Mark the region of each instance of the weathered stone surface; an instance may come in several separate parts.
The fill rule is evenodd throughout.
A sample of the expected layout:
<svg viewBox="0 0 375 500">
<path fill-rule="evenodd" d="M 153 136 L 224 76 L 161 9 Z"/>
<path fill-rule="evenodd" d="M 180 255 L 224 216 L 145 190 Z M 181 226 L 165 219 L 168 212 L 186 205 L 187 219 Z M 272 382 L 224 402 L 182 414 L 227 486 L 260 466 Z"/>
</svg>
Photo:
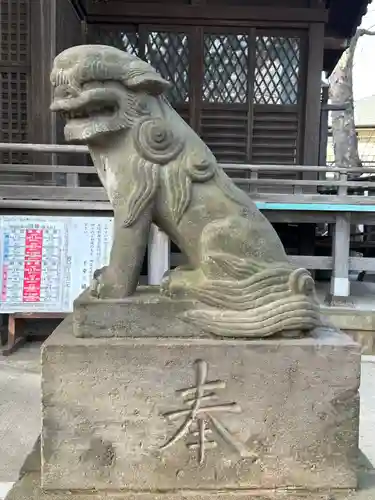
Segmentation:
<svg viewBox="0 0 375 500">
<path fill-rule="evenodd" d="M 244 500 L 248 499 L 257 500 L 375 500 L 375 470 L 364 456 L 360 453 L 359 474 L 359 491 L 336 489 L 323 490 L 312 492 L 290 489 L 272 490 L 249 490 L 185 492 L 184 491 L 163 493 L 159 492 L 117 492 L 107 491 L 87 492 L 83 490 L 74 492 L 61 490 L 50 491 L 41 489 L 40 464 L 40 451 L 36 448 L 28 457 L 22 469 L 24 472 L 7 496 L 5 500 L 68 500 L 124 500 Z"/>
<path fill-rule="evenodd" d="M 74 301 L 73 324 L 74 334 L 79 337 L 155 337 L 161 336 L 186 337 L 208 337 L 208 335 L 182 319 L 184 312 L 192 307 L 192 300 L 173 300 L 158 293 L 158 287 L 139 287 L 135 295 L 121 299 L 100 299 L 92 296 L 87 289 Z"/>
<path fill-rule="evenodd" d="M 161 292 L 174 298 L 190 298 L 192 307 L 184 313 L 186 318 L 199 329 L 221 336 L 238 337 L 266 337 L 284 331 L 300 330 L 306 334 L 320 323 L 319 307 L 315 297 L 314 281 L 306 269 L 295 269 L 290 265 L 282 244 L 275 230 L 250 199 L 224 172 L 207 146 L 176 112 L 162 94 L 171 86 L 150 65 L 133 55 L 113 47 L 97 45 L 85 45 L 67 49 L 56 57 L 51 75 L 55 96 L 50 110 L 63 113 L 66 123 L 64 131 L 66 140 L 87 143 L 94 164 L 114 210 L 114 235 L 109 265 L 95 272 L 91 292 L 102 298 L 122 299 L 135 293 L 145 252 L 151 222 L 157 224 L 178 246 L 187 258 L 188 265 L 174 269 L 163 281 Z"/>
<path fill-rule="evenodd" d="M 345 335 L 326 329 L 314 330 L 312 338 L 250 341 L 232 340 L 157 338 L 82 339 L 73 336 L 71 320 L 67 318 L 44 344 L 42 356 L 43 425 L 42 454 L 42 482 L 45 489 L 117 489 L 138 491 L 271 489 L 276 488 L 355 488 L 358 433 L 358 393 L 360 361 L 359 347 Z M 184 389 L 214 382 L 204 389 L 204 395 L 216 394 L 217 398 L 202 399 L 199 391 L 200 408 L 197 415 L 213 433 L 205 433 L 205 455 L 199 464 L 199 449 L 186 447 L 200 442 L 187 424 L 185 436 L 183 425 L 192 408 L 184 399 L 196 398 L 196 391 L 180 392 Z M 164 416 L 178 410 L 186 410 L 183 414 Z M 175 436 L 176 442 L 161 450 Z M 217 446 L 213 448 L 207 441 L 214 441 Z"/>
<path fill-rule="evenodd" d="M 281 490 L 271 491 L 265 491 L 253 490 L 226 492 L 221 491 L 213 492 L 182 492 L 184 491 L 167 493 L 153 492 L 112 492 L 56 491 L 47 491 L 40 488 L 40 474 L 35 473 L 31 473 L 22 478 L 12 489 L 7 496 L 5 500 L 250 500 L 361 500 L 375 500 L 375 489 L 357 492 L 337 491 L 311 492 Z"/>
</svg>

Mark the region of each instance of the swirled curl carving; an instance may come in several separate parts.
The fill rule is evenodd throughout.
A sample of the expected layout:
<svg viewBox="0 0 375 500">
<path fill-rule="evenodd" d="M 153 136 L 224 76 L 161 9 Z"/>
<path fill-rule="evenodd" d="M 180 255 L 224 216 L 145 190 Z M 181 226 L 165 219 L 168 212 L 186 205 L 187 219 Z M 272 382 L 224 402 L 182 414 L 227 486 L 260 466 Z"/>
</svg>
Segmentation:
<svg viewBox="0 0 375 500">
<path fill-rule="evenodd" d="M 134 143 L 137 151 L 145 160 L 162 165 L 170 162 L 180 154 L 184 146 L 184 143 L 181 138 L 174 134 L 167 124 L 164 119 L 158 117 L 154 118 L 144 117 L 136 125 L 133 130 L 134 138 Z"/>
<path fill-rule="evenodd" d="M 209 180 L 214 176 L 215 172 L 215 164 L 211 161 L 205 158 L 201 158 L 203 159 L 187 163 L 187 171 L 189 175 L 193 182 L 205 182 Z"/>
</svg>

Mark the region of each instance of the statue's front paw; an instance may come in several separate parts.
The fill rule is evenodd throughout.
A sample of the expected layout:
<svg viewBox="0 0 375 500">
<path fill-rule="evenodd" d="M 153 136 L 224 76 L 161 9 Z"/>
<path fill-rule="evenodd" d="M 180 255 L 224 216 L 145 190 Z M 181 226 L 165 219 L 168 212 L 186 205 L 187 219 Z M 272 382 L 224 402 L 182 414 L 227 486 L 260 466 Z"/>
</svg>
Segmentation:
<svg viewBox="0 0 375 500">
<path fill-rule="evenodd" d="M 94 272 L 90 287 L 90 293 L 93 297 L 100 298 L 121 298 L 123 294 L 119 288 L 117 284 L 117 277 L 115 272 L 108 266 L 104 266 Z"/>
<path fill-rule="evenodd" d="M 104 271 L 107 266 L 103 267 L 95 270 L 92 277 L 90 285 L 90 294 L 94 297 L 99 297 L 99 293 L 101 282 L 102 276 L 104 272 Z"/>
</svg>

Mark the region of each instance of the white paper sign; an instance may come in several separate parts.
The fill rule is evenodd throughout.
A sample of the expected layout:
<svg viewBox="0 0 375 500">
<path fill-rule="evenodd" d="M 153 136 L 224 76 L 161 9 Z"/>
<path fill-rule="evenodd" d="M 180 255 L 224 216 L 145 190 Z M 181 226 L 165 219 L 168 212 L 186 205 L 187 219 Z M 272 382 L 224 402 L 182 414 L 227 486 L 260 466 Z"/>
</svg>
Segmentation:
<svg viewBox="0 0 375 500">
<path fill-rule="evenodd" d="M 112 241 L 113 219 L 108 217 L 12 216 L 0 216 L 0 313 L 29 312 L 72 312 L 73 301 L 89 284 L 95 270 L 108 263 Z"/>
</svg>

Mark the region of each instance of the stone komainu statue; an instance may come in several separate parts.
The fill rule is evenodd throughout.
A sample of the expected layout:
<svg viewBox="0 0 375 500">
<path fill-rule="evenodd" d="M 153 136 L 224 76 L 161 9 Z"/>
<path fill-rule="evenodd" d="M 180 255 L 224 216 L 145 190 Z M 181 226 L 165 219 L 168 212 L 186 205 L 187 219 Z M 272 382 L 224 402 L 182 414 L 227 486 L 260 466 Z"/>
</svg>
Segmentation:
<svg viewBox="0 0 375 500">
<path fill-rule="evenodd" d="M 109 265 L 95 274 L 96 293 L 99 298 L 122 298 L 135 293 L 152 221 L 178 245 L 189 263 L 168 273 L 161 286 L 161 292 L 177 300 L 181 298 L 192 300 L 184 318 L 209 332 L 223 336 L 265 337 L 279 332 L 308 331 L 320 323 L 319 308 L 315 296 L 314 280 L 306 270 L 291 268 L 281 242 L 271 225 L 242 190 L 236 187 L 220 166 L 207 146 L 173 109 L 162 93 L 171 86 L 148 64 L 135 56 L 108 46 L 85 45 L 70 48 L 56 57 L 51 76 L 54 92 L 51 110 L 61 112 L 66 119 L 65 140 L 88 144 L 93 161 L 114 209 L 114 236 Z"/>
</svg>

